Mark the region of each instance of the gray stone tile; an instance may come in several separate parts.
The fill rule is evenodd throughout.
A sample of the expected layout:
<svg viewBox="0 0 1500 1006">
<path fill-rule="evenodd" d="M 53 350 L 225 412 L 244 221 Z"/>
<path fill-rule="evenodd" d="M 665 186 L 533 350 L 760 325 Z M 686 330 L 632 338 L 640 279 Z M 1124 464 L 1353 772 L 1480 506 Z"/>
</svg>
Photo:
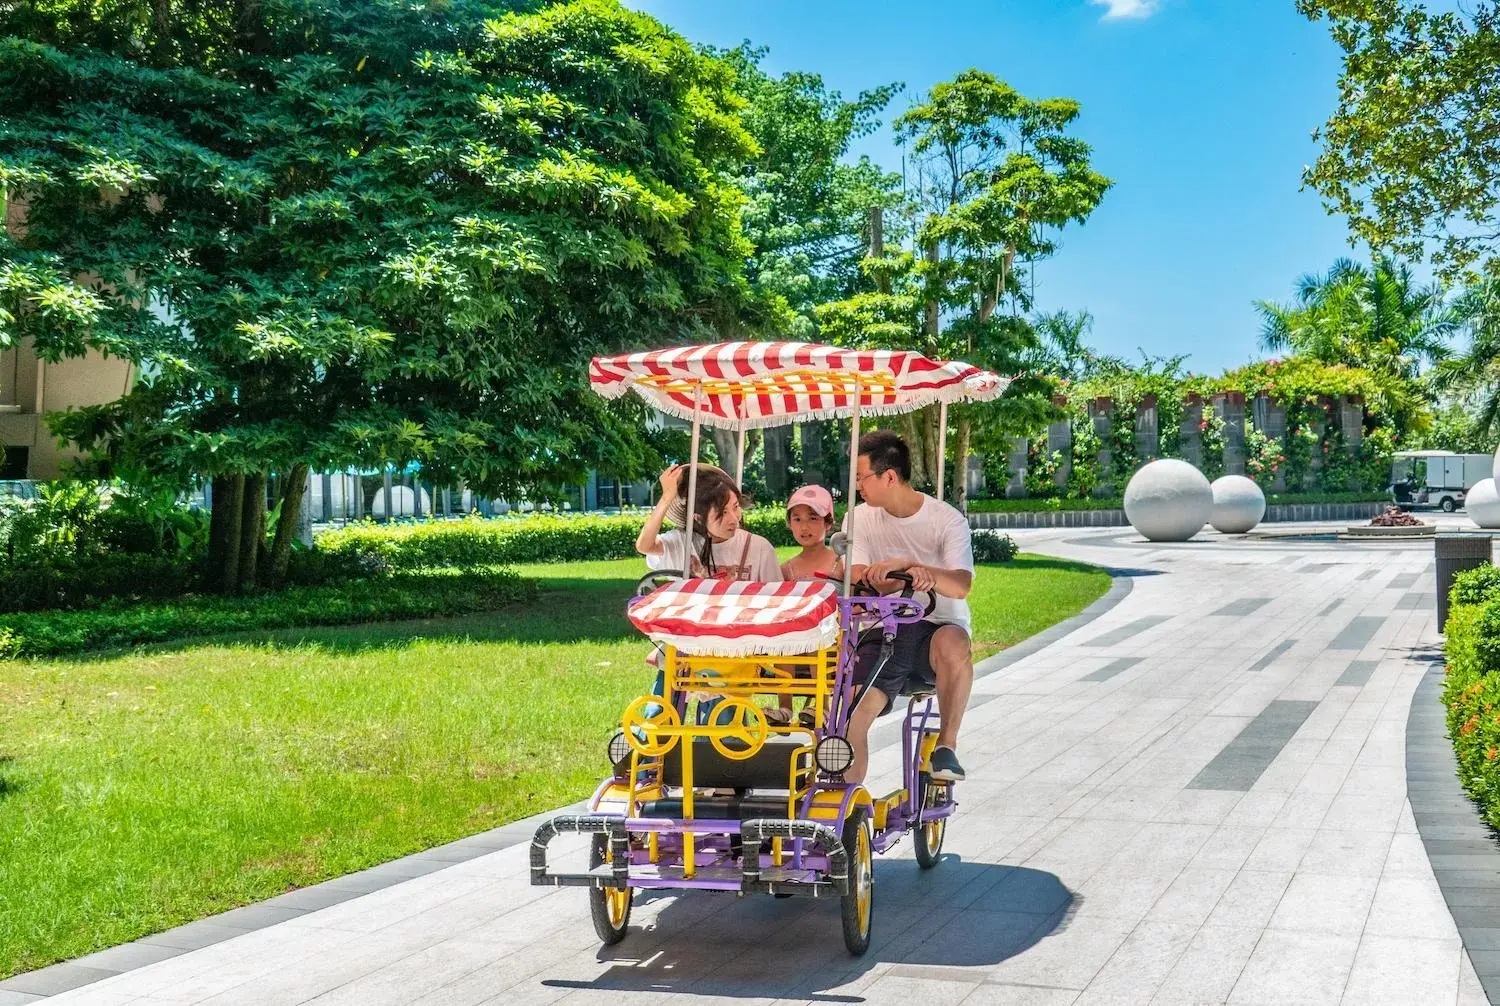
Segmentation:
<svg viewBox="0 0 1500 1006">
<path fill-rule="evenodd" d="M 1335 686 L 1362 686 L 1368 683 L 1371 675 L 1378 665 L 1378 661 L 1370 660 L 1353 660 L 1335 682 Z"/>
<path fill-rule="evenodd" d="M 1360 942 L 1357 936 L 1268 930 L 1263 933 L 1227 1001 L 1232 1004 L 1295 1003 L 1304 1006 L 1338 1003 L 1342 997 Z"/>
<path fill-rule="evenodd" d="M 241 935 L 251 930 L 225 926 L 206 921 L 192 923 L 146 937 L 138 942 L 159 945 L 185 951 L 198 949 Z"/>
<path fill-rule="evenodd" d="M 267 904 L 256 904 L 233 910 L 211 917 L 215 924 L 250 930 L 263 928 L 301 917 L 306 914 L 306 910 L 274 906 Z"/>
<path fill-rule="evenodd" d="M 1260 927 L 1205 926 L 1198 930 L 1188 948 L 1157 990 L 1153 1004 L 1188 1004 L 1219 1003 L 1227 1000 L 1261 936 Z"/>
<path fill-rule="evenodd" d="M 182 949 L 146 942 L 133 942 L 114 947 L 76 959 L 73 963 L 80 966 L 118 972 L 126 971 L 152 964 L 178 956 L 183 953 Z"/>
<path fill-rule="evenodd" d="M 1297 639 L 1288 639 L 1279 643 L 1249 666 L 1247 670 L 1251 672 L 1258 672 L 1267 668 L 1293 647 L 1296 643 Z"/>
<path fill-rule="evenodd" d="M 1213 616 L 1243 616 L 1252 614 L 1270 601 L 1271 597 L 1243 597 L 1227 603 L 1209 614 Z"/>
<path fill-rule="evenodd" d="M 26 993 L 15 991 L 0 991 L 0 1006 L 28 1006 L 28 1004 L 36 1003 L 43 999 L 43 995 Z"/>
<path fill-rule="evenodd" d="M 1317 706 L 1316 701 L 1274 700 L 1199 772 L 1189 784 L 1188 789 L 1248 791 L 1277 757 L 1287 743 Z"/>
<path fill-rule="evenodd" d="M 1352 1003 L 1388 1003 L 1393 1004 L 1455 1002 L 1458 991 L 1462 946 L 1457 938 L 1449 940 L 1425 940 L 1397 937 L 1367 935 L 1361 942 L 1344 994 L 1344 1001 Z"/>
<path fill-rule="evenodd" d="M 1080 681 L 1097 682 L 1108 680 L 1135 665 L 1145 658 L 1137 657 L 1121 657 L 1112 661 L 1101 668 L 1079 679 Z"/>
<path fill-rule="evenodd" d="M 1332 651 L 1343 650 L 1361 650 L 1370 642 L 1376 631 L 1385 623 L 1385 618 L 1378 616 L 1356 616 L 1340 631 L 1328 645 L 1327 649 Z"/>
<path fill-rule="evenodd" d="M 87 967 L 69 963 L 62 963 L 14 976 L 0 982 L 0 992 L 17 992 L 48 996 L 69 991 L 115 975 L 120 972 L 115 970 Z"/>
<path fill-rule="evenodd" d="M 1363 930 L 1375 893 L 1378 881 L 1375 877 L 1335 876 L 1300 872 L 1294 875 L 1268 924 L 1271 929 L 1305 933 L 1327 933 L 1358 937 Z"/>
<path fill-rule="evenodd" d="M 1079 645 L 1091 647 L 1113 646 L 1168 620 L 1171 616 L 1151 615 L 1136 619 L 1124 625 L 1101 634 Z"/>
</svg>

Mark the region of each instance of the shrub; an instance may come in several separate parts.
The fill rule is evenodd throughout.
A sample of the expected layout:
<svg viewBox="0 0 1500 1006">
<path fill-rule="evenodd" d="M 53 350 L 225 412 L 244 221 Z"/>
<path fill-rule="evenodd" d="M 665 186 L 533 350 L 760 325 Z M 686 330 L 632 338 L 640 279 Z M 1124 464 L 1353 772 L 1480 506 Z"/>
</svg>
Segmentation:
<svg viewBox="0 0 1500 1006">
<path fill-rule="evenodd" d="M 1500 825 L 1500 719 L 1495 712 L 1500 703 L 1500 676 L 1489 672 L 1495 669 L 1496 644 L 1500 641 L 1491 634 L 1500 628 L 1500 618 L 1495 611 L 1496 599 L 1481 605 L 1461 605 L 1450 610 L 1445 647 L 1447 666 L 1443 696 L 1448 727 L 1458 764 L 1458 775 L 1466 791 L 1477 801 L 1484 817 L 1492 826 Z"/>
<path fill-rule="evenodd" d="M 1454 606 L 1483 604 L 1488 601 L 1500 596 L 1500 569 L 1490 564 L 1485 565 L 1458 573 L 1454 578 L 1450 593 L 1450 604 Z"/>
<path fill-rule="evenodd" d="M 977 530 L 972 533 L 972 544 L 975 563 L 992 563 L 1007 562 L 1015 558 L 1019 551 L 1018 545 L 1011 536 L 990 531 Z"/>
<path fill-rule="evenodd" d="M 504 569 L 481 569 L 462 572 L 408 573 L 336 586 L 290 588 L 275 594 L 247 597 L 189 597 L 165 604 L 127 604 L 112 602 L 89 611 L 61 611 L 0 615 L 0 658 L 54 656 L 84 651 L 147 644 L 200 635 L 452 615 L 491 610 L 535 597 L 536 583 Z"/>
</svg>

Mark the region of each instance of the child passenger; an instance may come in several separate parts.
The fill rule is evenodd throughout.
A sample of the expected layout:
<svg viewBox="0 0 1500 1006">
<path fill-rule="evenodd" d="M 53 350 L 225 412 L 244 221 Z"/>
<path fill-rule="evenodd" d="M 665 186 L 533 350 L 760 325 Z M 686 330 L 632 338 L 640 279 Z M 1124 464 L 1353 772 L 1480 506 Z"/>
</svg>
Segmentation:
<svg viewBox="0 0 1500 1006">
<path fill-rule="evenodd" d="M 787 560 L 781 567 L 782 578 L 786 580 L 811 579 L 821 574 L 833 575 L 836 564 L 836 554 L 825 542 L 833 524 L 833 501 L 827 489 L 816 485 L 807 485 L 796 490 L 787 501 L 787 525 L 801 549 L 800 553 Z"/>
</svg>

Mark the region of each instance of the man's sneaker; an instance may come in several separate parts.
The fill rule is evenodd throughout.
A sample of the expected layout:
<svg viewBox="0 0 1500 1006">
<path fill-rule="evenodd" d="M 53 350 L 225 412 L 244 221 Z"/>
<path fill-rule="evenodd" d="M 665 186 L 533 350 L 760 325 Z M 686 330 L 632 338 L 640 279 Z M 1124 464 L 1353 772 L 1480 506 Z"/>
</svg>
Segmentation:
<svg viewBox="0 0 1500 1006">
<path fill-rule="evenodd" d="M 965 780 L 965 773 L 953 749 L 945 746 L 940 746 L 935 748 L 931 757 L 930 768 L 930 775 L 933 780 L 941 782 L 956 782 Z"/>
</svg>

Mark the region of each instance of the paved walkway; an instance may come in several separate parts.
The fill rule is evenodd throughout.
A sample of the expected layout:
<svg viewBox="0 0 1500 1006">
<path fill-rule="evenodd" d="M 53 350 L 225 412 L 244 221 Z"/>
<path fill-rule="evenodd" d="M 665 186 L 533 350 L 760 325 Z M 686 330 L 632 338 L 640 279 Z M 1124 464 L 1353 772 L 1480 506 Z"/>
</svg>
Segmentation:
<svg viewBox="0 0 1500 1006">
<path fill-rule="evenodd" d="M 1115 566 L 1129 576 L 1131 591 L 1099 618 L 979 679 L 964 730 L 963 758 L 970 775 L 947 839 L 948 860 L 928 874 L 917 871 L 907 844 L 877 863 L 875 941 L 865 959 L 844 954 L 835 903 L 700 895 L 640 899 L 627 941 L 601 953 L 579 891 L 528 887 L 526 847 L 512 847 L 49 999 L 50 1003 L 607 1004 L 724 1002 L 899 1003 L 1486 1003 L 1436 881 L 1406 798 L 1405 735 L 1412 694 L 1437 654 L 1429 546 L 1207 541 L 1154 547 L 1119 528 L 1016 533 L 1026 548 Z M 897 777 L 894 748 L 876 756 L 876 781 Z"/>
</svg>

